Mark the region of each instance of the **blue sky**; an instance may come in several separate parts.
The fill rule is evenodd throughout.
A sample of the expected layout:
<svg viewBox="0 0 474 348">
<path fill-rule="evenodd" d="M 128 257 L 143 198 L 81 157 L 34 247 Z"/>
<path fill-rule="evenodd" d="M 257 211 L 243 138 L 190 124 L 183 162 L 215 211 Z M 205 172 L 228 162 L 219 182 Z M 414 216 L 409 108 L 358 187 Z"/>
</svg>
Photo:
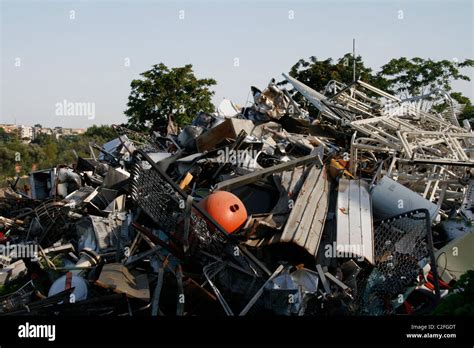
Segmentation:
<svg viewBox="0 0 474 348">
<path fill-rule="evenodd" d="M 282 72 L 287 72 L 297 60 L 314 55 L 320 58 L 337 58 L 352 50 L 352 38 L 356 38 L 357 50 L 367 64 L 375 70 L 392 58 L 401 56 L 437 59 L 459 59 L 474 58 L 474 14 L 473 0 L 434 1 L 218 1 L 17 1 L 1 0 L 1 32 L 0 123 L 34 124 L 39 122 L 44 126 L 85 127 L 95 124 L 121 123 L 127 120 L 123 114 L 130 90 L 130 82 L 153 64 L 162 62 L 169 66 L 181 66 L 191 62 L 198 77 L 213 77 L 216 81 L 214 103 L 228 97 L 241 106 L 246 103 L 251 84 L 263 89 L 272 77 L 280 79 Z M 90 121 L 86 116 L 59 116 L 55 114 L 56 104 L 65 101 L 95 103 L 96 118 Z M 473 82 L 455 82 L 454 87 L 474 100 Z M 237 57 L 240 66 L 234 66 Z"/>
</svg>

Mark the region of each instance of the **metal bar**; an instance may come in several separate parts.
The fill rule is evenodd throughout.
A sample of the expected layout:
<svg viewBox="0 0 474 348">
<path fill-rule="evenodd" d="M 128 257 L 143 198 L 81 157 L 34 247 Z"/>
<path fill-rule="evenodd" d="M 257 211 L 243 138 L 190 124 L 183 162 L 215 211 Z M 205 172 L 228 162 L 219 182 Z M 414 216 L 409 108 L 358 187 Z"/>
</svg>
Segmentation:
<svg viewBox="0 0 474 348">
<path fill-rule="evenodd" d="M 271 273 L 269 269 L 252 254 L 251 252 L 247 250 L 245 246 L 241 245 L 238 245 L 239 249 L 250 259 L 262 269 L 267 275 L 271 275 Z"/>
<path fill-rule="evenodd" d="M 154 235 L 144 227 L 133 221 L 132 225 L 136 230 L 142 234 L 150 239 L 150 241 L 156 244 L 170 252 L 172 255 L 180 259 L 184 258 L 183 257 L 182 252 L 181 252 L 173 246 L 166 243 L 161 240 Z"/>
<path fill-rule="evenodd" d="M 422 164 L 433 164 L 444 165 L 457 166 L 470 167 L 474 167 L 474 162 L 469 162 L 455 161 L 451 159 L 398 159 L 398 162 L 407 164 L 411 165 Z"/>
<path fill-rule="evenodd" d="M 239 316 L 243 316 L 246 315 L 262 294 L 267 284 L 269 284 L 275 277 L 279 275 L 284 268 L 284 266 L 280 265 L 275 271 L 267 280 L 257 292 L 245 307 L 240 313 Z"/>
<path fill-rule="evenodd" d="M 401 101 L 401 99 L 396 97 L 377 88 L 360 80 L 357 80 L 358 84 L 366 88 L 387 98 L 395 101 Z"/>
<path fill-rule="evenodd" d="M 310 163 L 318 161 L 320 165 L 322 165 L 321 161 L 318 155 L 314 154 L 310 154 L 288 162 L 282 163 L 272 167 L 266 168 L 241 176 L 224 181 L 217 184 L 215 190 L 229 190 L 243 186 L 257 181 L 271 174 L 291 169 L 297 166 L 306 165 Z"/>
<path fill-rule="evenodd" d="M 183 277 L 182 268 L 180 264 L 176 267 L 176 277 L 177 281 L 178 297 L 177 310 L 176 315 L 179 316 L 183 316 L 184 314 L 184 310 L 185 300 L 183 282 Z"/>
<path fill-rule="evenodd" d="M 255 274 L 239 266 L 232 262 L 228 261 L 227 260 L 227 265 L 241 272 L 253 277 Z M 206 252 L 207 251 L 201 251 L 201 253 L 217 261 L 224 262 L 221 258 Z M 264 267 L 265 267 L 263 264 L 261 265 Z"/>
<path fill-rule="evenodd" d="M 440 292 L 439 280 L 439 276 L 437 268 L 437 263 L 434 252 L 434 246 L 430 219 L 426 219 L 427 236 L 429 247 L 429 253 L 431 266 L 431 270 L 433 274 L 435 285 L 436 304 L 440 301 L 441 297 Z M 420 210 L 424 211 L 427 216 L 429 216 L 429 211 L 425 209 Z"/>
<path fill-rule="evenodd" d="M 353 81 L 356 81 L 356 64 L 355 47 L 355 38 L 353 38 Z"/>
<path fill-rule="evenodd" d="M 191 209 L 193 200 L 192 196 L 189 195 L 186 199 L 185 204 L 184 221 L 183 242 L 183 248 L 185 255 L 188 251 L 189 249 L 189 234 L 191 218 Z"/>
<path fill-rule="evenodd" d="M 329 283 L 328 283 L 324 272 L 320 264 L 317 264 L 316 267 L 317 271 L 323 285 L 326 294 L 331 294 L 331 289 Z"/>
<path fill-rule="evenodd" d="M 162 249 L 161 246 L 157 245 L 156 246 L 149 250 L 143 252 L 137 255 L 136 255 L 129 257 L 125 263 L 126 266 L 128 266 L 132 265 L 137 262 L 160 251 Z"/>
<path fill-rule="evenodd" d="M 234 314 L 227 302 L 222 295 L 219 290 L 212 281 L 211 278 L 208 273 L 208 269 L 212 266 L 219 262 L 215 262 L 206 266 L 203 268 L 203 272 L 208 282 L 216 295 L 224 310 L 228 316 L 234 316 Z"/>
<path fill-rule="evenodd" d="M 153 297 L 152 304 L 152 311 L 151 315 L 153 316 L 157 316 L 158 315 L 159 305 L 159 301 L 163 284 L 164 272 L 165 262 L 166 264 L 167 260 L 165 260 L 160 267 L 158 273 L 158 278 Z"/>
<path fill-rule="evenodd" d="M 335 276 L 328 272 L 325 272 L 325 276 L 330 280 L 337 285 L 343 289 L 341 290 L 347 291 L 345 290 L 351 289 L 348 286 L 335 277 Z"/>
</svg>

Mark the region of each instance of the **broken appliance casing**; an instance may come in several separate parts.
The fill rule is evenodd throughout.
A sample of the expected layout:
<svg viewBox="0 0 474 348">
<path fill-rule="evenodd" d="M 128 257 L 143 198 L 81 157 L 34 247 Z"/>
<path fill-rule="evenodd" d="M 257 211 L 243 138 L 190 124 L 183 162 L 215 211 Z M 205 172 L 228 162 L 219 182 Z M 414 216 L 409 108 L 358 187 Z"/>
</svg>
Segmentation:
<svg viewBox="0 0 474 348">
<path fill-rule="evenodd" d="M 386 176 L 384 176 L 371 191 L 372 204 L 374 215 L 378 219 L 384 219 L 416 209 L 427 209 L 430 213 L 431 219 L 434 220 L 438 213 L 438 209 L 437 205 L 427 200 L 417 193 Z"/>
<path fill-rule="evenodd" d="M 33 172 L 30 173 L 29 179 L 29 183 L 31 191 L 31 199 L 39 199 L 41 200 L 49 198 L 53 196 L 56 190 L 56 168 L 47 169 Z"/>
</svg>

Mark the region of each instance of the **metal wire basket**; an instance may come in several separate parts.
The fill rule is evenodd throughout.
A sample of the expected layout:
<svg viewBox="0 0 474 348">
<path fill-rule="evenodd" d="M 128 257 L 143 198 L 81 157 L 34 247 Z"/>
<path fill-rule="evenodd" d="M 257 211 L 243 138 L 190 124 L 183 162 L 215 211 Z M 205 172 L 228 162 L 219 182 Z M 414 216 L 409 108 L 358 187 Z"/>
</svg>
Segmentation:
<svg viewBox="0 0 474 348">
<path fill-rule="evenodd" d="M 145 152 L 138 150 L 133 154 L 133 167 L 131 173 L 131 196 L 134 201 L 156 224 L 163 232 L 181 242 L 185 252 L 194 253 L 198 248 L 204 250 L 215 253 L 220 253 L 225 243 L 232 240 L 219 224 L 211 217 L 169 178 Z"/>
</svg>

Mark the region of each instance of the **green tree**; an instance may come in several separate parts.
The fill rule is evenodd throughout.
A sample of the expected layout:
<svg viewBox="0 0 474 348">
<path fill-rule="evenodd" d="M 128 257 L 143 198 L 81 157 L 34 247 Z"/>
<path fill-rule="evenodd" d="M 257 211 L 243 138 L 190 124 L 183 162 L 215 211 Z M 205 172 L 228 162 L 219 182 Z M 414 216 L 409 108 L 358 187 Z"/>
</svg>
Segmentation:
<svg viewBox="0 0 474 348">
<path fill-rule="evenodd" d="M 200 111 L 209 112 L 214 111 L 214 107 L 210 100 L 214 93 L 208 88 L 216 84 L 215 79 L 198 79 L 194 74 L 191 63 L 183 67 L 169 68 L 162 63 L 157 65 L 153 65 L 152 69 L 141 73 L 142 79 L 136 79 L 131 82 L 131 91 L 127 104 L 128 108 L 125 112 L 129 119 L 129 125 L 136 129 L 145 129 L 149 124 L 153 130 L 159 130 L 166 127 L 168 117 L 173 116 L 178 125 L 187 125 Z"/>
<path fill-rule="evenodd" d="M 423 95 L 438 88 L 440 88 L 447 92 L 452 90 L 451 83 L 456 80 L 461 80 L 470 81 L 469 77 L 461 73 L 460 69 L 474 66 L 474 60 L 467 59 L 462 62 L 458 62 L 447 60 L 434 61 L 430 59 L 424 59 L 417 57 L 410 59 L 401 56 L 401 58 L 393 59 L 383 66 L 377 76 L 385 78 L 389 85 L 387 90 L 403 98 Z M 459 92 L 453 97 L 458 99 L 463 97 Z"/>
<path fill-rule="evenodd" d="M 46 144 L 44 148 L 44 150 L 47 160 L 45 164 L 48 164 L 44 167 L 56 166 L 56 165 L 55 161 L 58 155 L 58 147 L 56 143 L 55 142 L 51 142 L 47 144 Z"/>
<path fill-rule="evenodd" d="M 45 133 L 39 133 L 41 134 L 37 134 L 35 138 L 31 143 L 41 145 L 45 145 L 53 141 L 55 141 L 55 139 L 53 135 L 43 134 Z"/>
<path fill-rule="evenodd" d="M 458 118 L 461 121 L 465 119 L 470 120 L 470 119 L 474 119 L 474 105 L 466 105 L 461 113 Z"/>
<path fill-rule="evenodd" d="M 57 140 L 54 135 L 38 134 L 37 138 L 29 144 L 23 143 L 16 137 L 8 138 L 8 141 L 2 143 L 0 147 L 0 185 L 5 185 L 7 179 L 16 176 L 15 167 L 17 163 L 21 165 L 21 170 L 20 175 L 25 175 L 32 171 L 33 165 L 39 170 L 54 167 L 60 164 L 73 165 L 76 161 L 76 155 L 86 158 L 90 156 L 89 142 L 95 142 L 100 145 L 118 136 L 110 126 L 92 126 L 82 135 L 61 136 Z M 0 143 L 3 136 L 11 136 L 0 129 Z"/>
<path fill-rule="evenodd" d="M 4 129 L 0 127 L 0 142 L 4 142 L 5 143 L 10 141 L 11 139 L 11 137 L 7 132 L 6 133 Z"/>
<path fill-rule="evenodd" d="M 84 135 L 88 137 L 92 137 L 97 138 L 103 141 L 103 142 L 107 142 L 117 137 L 117 133 L 116 132 L 111 126 L 106 125 L 96 126 L 98 125 L 93 125 L 87 129 Z"/>
<path fill-rule="evenodd" d="M 0 178 L 4 179 L 4 178 L 9 176 L 13 176 L 15 172 L 15 155 L 14 157 L 15 152 L 5 147 L 1 146 L 3 147 L 0 147 L 0 158 L 2 159 L 0 162 Z"/>
<path fill-rule="evenodd" d="M 460 104 L 462 105 L 469 106 L 471 105 L 471 102 L 469 98 L 463 95 L 459 92 L 454 92 L 450 93 L 451 98 L 455 100 Z"/>
</svg>

